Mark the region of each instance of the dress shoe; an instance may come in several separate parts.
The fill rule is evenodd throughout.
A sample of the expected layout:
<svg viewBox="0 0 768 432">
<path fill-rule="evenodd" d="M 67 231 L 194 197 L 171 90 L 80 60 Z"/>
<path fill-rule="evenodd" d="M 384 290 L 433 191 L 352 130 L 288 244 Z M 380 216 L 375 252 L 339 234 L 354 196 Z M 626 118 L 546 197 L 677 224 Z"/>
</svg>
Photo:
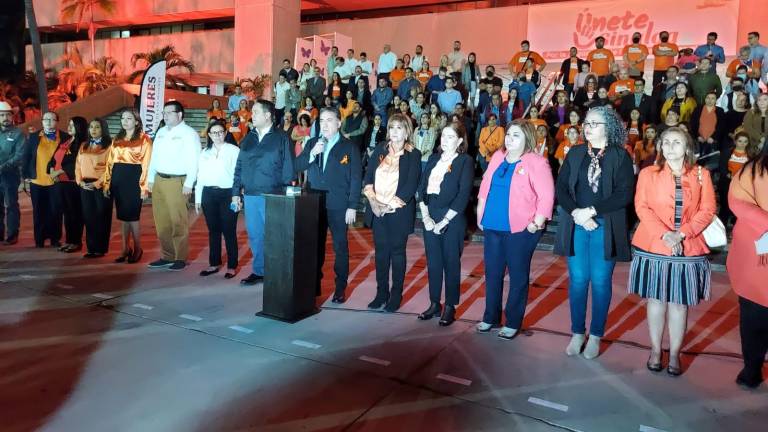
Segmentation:
<svg viewBox="0 0 768 432">
<path fill-rule="evenodd" d="M 168 270 L 173 271 L 180 271 L 186 268 L 186 262 L 182 260 L 176 260 L 178 261 L 174 261 L 172 265 L 168 267 Z"/>
<path fill-rule="evenodd" d="M 438 323 L 441 326 L 448 326 L 452 324 L 455 320 L 455 306 L 451 305 L 446 305 Z"/>
<path fill-rule="evenodd" d="M 331 301 L 336 304 L 342 304 L 346 302 L 346 298 L 344 294 L 334 294 Z"/>
<path fill-rule="evenodd" d="M 128 263 L 135 263 L 139 262 L 143 255 L 143 249 L 139 249 L 137 253 L 133 253 L 127 260 Z"/>
<path fill-rule="evenodd" d="M 658 355 L 658 361 L 653 363 L 652 359 L 654 355 L 655 354 L 651 353 L 647 361 L 646 365 L 648 370 L 654 372 L 659 372 L 663 369 L 661 359 L 661 354 Z"/>
<path fill-rule="evenodd" d="M 17 243 L 18 243 L 18 238 L 17 236 L 13 236 L 7 238 L 4 243 L 6 245 L 13 245 Z"/>
<path fill-rule="evenodd" d="M 388 295 L 384 296 L 380 296 L 378 295 L 366 306 L 370 309 L 379 309 L 383 307 L 387 302 L 389 298 L 389 296 Z"/>
<path fill-rule="evenodd" d="M 234 270 L 229 270 L 225 273 L 224 278 L 227 279 L 231 279 L 235 277 L 236 273 Z"/>
<path fill-rule="evenodd" d="M 174 262 L 169 260 L 166 260 L 161 258 L 152 262 L 150 262 L 147 266 L 150 268 L 164 268 L 169 267 L 174 264 Z"/>
<path fill-rule="evenodd" d="M 69 244 L 63 251 L 63 252 L 68 253 L 73 253 L 82 250 L 82 245 L 74 244 Z"/>
<path fill-rule="evenodd" d="M 756 377 L 750 377 L 743 369 L 737 376 L 736 381 L 735 379 L 736 384 L 745 389 L 754 389 L 760 386 L 762 379 L 760 376 Z"/>
<path fill-rule="evenodd" d="M 397 311 L 400 307 L 401 305 L 402 297 L 400 296 L 394 296 L 390 295 L 390 297 L 386 304 L 384 308 L 385 312 L 393 313 Z"/>
<path fill-rule="evenodd" d="M 100 258 L 106 255 L 102 253 L 87 252 L 83 257 L 83 258 L 87 258 L 91 259 Z"/>
<path fill-rule="evenodd" d="M 670 353 L 670 363 L 667 368 L 667 371 L 668 375 L 675 377 L 680 376 L 682 373 L 682 369 L 680 363 L 679 355 L 677 356 L 672 356 Z M 673 363 L 673 359 L 677 359 L 676 360 L 677 365 L 675 366 L 671 363 Z"/>
<path fill-rule="evenodd" d="M 129 249 L 128 251 L 124 252 L 113 261 L 116 263 L 123 263 L 127 261 L 128 257 L 130 257 L 132 255 L 132 251 Z"/>
<path fill-rule="evenodd" d="M 215 274 L 219 272 L 219 270 L 220 269 L 216 268 L 212 270 L 208 270 L 208 269 L 200 271 L 199 275 L 204 277 L 209 276 L 213 274 Z"/>
<path fill-rule="evenodd" d="M 432 302 L 427 310 L 418 315 L 418 320 L 428 320 L 434 317 L 440 316 L 442 309 L 440 302 Z"/>
<path fill-rule="evenodd" d="M 241 280 L 239 284 L 246 285 L 254 285 L 263 280 L 264 278 L 263 276 L 254 274 L 255 273 L 251 273 L 247 278 Z"/>
</svg>

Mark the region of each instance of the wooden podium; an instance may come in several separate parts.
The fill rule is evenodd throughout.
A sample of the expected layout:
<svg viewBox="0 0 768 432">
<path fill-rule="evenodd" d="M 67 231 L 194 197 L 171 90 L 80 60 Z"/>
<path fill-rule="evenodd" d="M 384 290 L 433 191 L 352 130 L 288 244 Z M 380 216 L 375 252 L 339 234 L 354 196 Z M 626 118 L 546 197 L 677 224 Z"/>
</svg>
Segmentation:
<svg viewBox="0 0 768 432">
<path fill-rule="evenodd" d="M 319 196 L 310 194 L 288 196 L 284 194 L 265 194 L 266 215 L 264 252 L 265 256 L 265 275 L 263 289 L 263 310 L 256 315 L 288 322 L 296 322 L 317 312 L 315 305 L 316 291 L 318 224 L 318 216 Z"/>
</svg>

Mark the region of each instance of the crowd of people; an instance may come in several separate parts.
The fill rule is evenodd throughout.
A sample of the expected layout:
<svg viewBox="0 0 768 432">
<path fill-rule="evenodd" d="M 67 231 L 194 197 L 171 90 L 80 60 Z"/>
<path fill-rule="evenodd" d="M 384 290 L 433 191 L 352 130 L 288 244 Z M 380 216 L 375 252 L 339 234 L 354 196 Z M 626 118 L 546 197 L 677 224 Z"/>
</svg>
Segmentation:
<svg viewBox="0 0 768 432">
<path fill-rule="evenodd" d="M 491 64 L 481 70 L 476 53 L 465 54 L 458 40 L 434 69 L 419 45 L 412 55 L 396 56 L 386 44 L 376 64 L 349 48 L 343 58 L 334 46 L 325 66 L 311 60 L 298 71 L 285 59 L 272 90 L 273 100 L 249 100 L 238 85 L 224 107 L 214 99 L 202 149 L 199 134 L 185 123 L 183 104 L 170 100 L 163 109 L 163 126 L 153 138 L 146 135 L 135 109 L 121 111 L 121 131 L 112 139 L 103 119 L 71 118 L 64 133 L 53 111 L 42 115 L 43 129 L 26 137 L 13 125 L 10 106 L 0 101 L 0 176 L 7 215 L 0 231 L 6 244 L 16 244 L 19 230 L 18 187 L 22 178 L 30 181 L 35 247 L 53 246 L 66 253 L 81 251 L 84 228 L 87 259 L 107 255 L 113 207 L 121 224 L 122 244 L 115 262 L 137 263 L 142 257 L 139 228 L 142 200 L 152 194 L 152 216 L 162 252 L 148 267 L 182 271 L 187 265 L 189 229 L 187 203 L 193 195 L 195 209 L 203 213 L 209 232 L 209 266 L 199 273 L 204 278 L 220 271 L 222 264 L 221 237 L 226 244 L 226 279 L 236 277 L 238 262 L 237 217 L 242 209 L 252 256 L 252 272 L 240 282 L 251 286 L 264 278 L 265 194 L 295 183 L 320 196 L 318 256 L 322 267 L 328 230 L 334 252 L 334 303 L 345 303 L 349 269 L 348 227 L 356 221 L 360 199 L 365 198 L 365 224 L 373 229 L 377 290 L 368 307 L 395 313 L 401 306 L 406 266 L 406 245 L 420 213 L 427 260 L 430 305 L 418 319 L 438 318 L 441 326 L 453 324 L 460 299 L 461 254 L 472 220 L 483 233 L 487 304 L 477 332 L 499 327 L 498 336 L 509 340 L 519 334 L 526 308 L 532 255 L 549 221 L 557 220 L 554 254 L 567 257 L 572 338 L 564 351 L 590 359 L 598 357 L 611 299 L 615 263 L 631 262 L 628 291 L 647 300 L 647 320 L 651 344 L 647 369 L 662 371 L 664 327 L 668 328 L 669 350 L 667 374 L 681 375 L 680 352 L 685 334 L 688 309 L 711 298 L 708 230 L 718 230 L 715 214 L 733 230 L 727 265 L 733 289 L 739 297 L 744 368 L 736 379 L 741 386 L 756 387 L 762 382 L 762 366 L 768 346 L 768 292 L 759 284 L 768 274 L 768 145 L 768 94 L 764 92 L 768 59 L 756 31 L 727 68 L 725 87 L 715 67 L 726 59 L 714 33 L 697 49 L 679 49 L 664 31 L 650 50 L 636 33 L 618 61 L 601 35 L 584 60 L 574 47 L 549 85 L 544 77 L 545 61 L 525 40 L 508 65 L 511 79 L 506 88 Z M 509 274 L 509 295 L 502 305 L 504 273 Z M 653 53 L 653 76 L 645 79 L 646 62 Z M 542 85 L 552 86 L 553 97 L 542 100 Z M 587 329 L 587 301 L 591 290 L 591 318 Z M 473 182 L 482 175 L 478 191 Z"/>
</svg>

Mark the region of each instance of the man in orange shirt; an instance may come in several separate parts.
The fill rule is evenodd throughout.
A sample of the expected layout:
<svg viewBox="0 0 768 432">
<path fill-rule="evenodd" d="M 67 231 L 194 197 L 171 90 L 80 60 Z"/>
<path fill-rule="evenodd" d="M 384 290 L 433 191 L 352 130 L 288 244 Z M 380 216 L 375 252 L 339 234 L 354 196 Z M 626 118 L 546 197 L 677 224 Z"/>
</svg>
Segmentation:
<svg viewBox="0 0 768 432">
<path fill-rule="evenodd" d="M 641 43 L 640 43 L 642 35 L 638 31 L 632 34 L 632 44 L 624 46 L 622 55 L 629 68 L 629 76 L 632 78 L 642 78 L 644 73 L 645 65 L 649 52 L 647 46 Z"/>
<path fill-rule="evenodd" d="M 604 47 L 605 39 L 603 36 L 598 36 L 595 40 L 595 44 L 596 48 L 588 53 L 587 59 L 590 63 L 591 67 L 590 71 L 598 76 L 598 85 L 603 85 L 605 78 L 610 74 L 611 68 L 615 61 L 613 53 Z"/>
<path fill-rule="evenodd" d="M 618 75 L 619 79 L 611 84 L 608 93 L 608 97 L 611 102 L 614 102 L 624 96 L 634 92 L 635 85 L 634 80 L 630 78 L 628 70 L 625 68 L 620 68 Z"/>
<path fill-rule="evenodd" d="M 534 51 L 530 51 L 530 44 L 528 40 L 523 40 L 521 43 L 521 51 L 515 54 L 509 62 L 509 70 L 516 75 L 523 71 L 527 60 L 530 59 L 534 64 L 536 68 L 540 73 L 547 66 L 545 61 L 541 55 Z"/>
<path fill-rule="evenodd" d="M 669 33 L 666 31 L 661 31 L 659 35 L 660 42 L 652 47 L 652 51 L 654 55 L 653 87 L 655 87 L 662 82 L 666 74 L 667 69 L 675 63 L 675 59 L 679 52 L 679 48 L 676 44 L 668 42 L 669 38 Z"/>
</svg>

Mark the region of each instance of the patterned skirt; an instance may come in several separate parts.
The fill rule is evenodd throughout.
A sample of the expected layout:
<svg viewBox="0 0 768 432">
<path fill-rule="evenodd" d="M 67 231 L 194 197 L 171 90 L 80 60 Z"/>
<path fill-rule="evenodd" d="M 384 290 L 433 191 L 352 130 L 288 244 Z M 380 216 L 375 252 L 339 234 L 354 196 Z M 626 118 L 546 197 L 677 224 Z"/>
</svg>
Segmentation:
<svg viewBox="0 0 768 432">
<path fill-rule="evenodd" d="M 654 299 L 664 302 L 692 306 L 703 300 L 709 300 L 711 293 L 711 271 L 710 264 L 706 256 L 669 256 L 653 254 L 636 248 L 635 247 L 629 275 L 628 291 L 644 298 Z"/>
</svg>

